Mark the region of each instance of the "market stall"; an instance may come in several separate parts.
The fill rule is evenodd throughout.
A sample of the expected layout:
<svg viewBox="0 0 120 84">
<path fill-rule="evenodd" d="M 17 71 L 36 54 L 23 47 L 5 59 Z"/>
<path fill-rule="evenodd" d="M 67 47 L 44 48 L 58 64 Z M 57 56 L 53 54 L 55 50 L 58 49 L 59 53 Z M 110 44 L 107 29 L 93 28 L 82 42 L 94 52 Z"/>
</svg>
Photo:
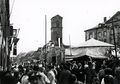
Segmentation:
<svg viewBox="0 0 120 84">
<path fill-rule="evenodd" d="M 96 40 L 92 38 L 93 39 L 91 39 L 87 41 L 86 41 L 78 46 L 74 47 L 70 48 L 72 49 L 67 49 L 66 52 L 66 54 L 68 54 L 70 51 L 71 55 L 69 54 L 70 55 L 66 55 L 66 57 L 64 58 L 68 59 L 72 59 L 70 58 L 74 59 L 83 57 L 88 56 L 95 59 L 105 59 L 109 57 L 108 54 L 109 54 L 109 50 L 112 48 L 114 48 L 114 45 L 110 44 L 100 41 Z"/>
</svg>

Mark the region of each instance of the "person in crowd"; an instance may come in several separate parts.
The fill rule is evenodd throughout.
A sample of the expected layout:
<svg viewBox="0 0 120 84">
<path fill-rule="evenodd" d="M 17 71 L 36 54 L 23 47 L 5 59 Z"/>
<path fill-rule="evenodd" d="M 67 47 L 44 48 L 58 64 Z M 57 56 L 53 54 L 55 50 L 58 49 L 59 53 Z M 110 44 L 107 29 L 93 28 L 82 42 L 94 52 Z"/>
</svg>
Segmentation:
<svg viewBox="0 0 120 84">
<path fill-rule="evenodd" d="M 18 84 L 19 80 L 19 73 L 20 72 L 16 71 L 14 72 L 14 76 L 16 80 L 17 84 Z"/>
<path fill-rule="evenodd" d="M 68 84 L 76 84 L 77 82 L 77 78 L 75 74 L 71 74 L 70 77 L 70 83 Z"/>
<path fill-rule="evenodd" d="M 104 60 L 101 66 L 107 67 L 107 63 L 106 60 Z"/>
<path fill-rule="evenodd" d="M 93 78 L 96 77 L 96 73 L 94 69 L 93 70 L 93 66 L 91 62 L 88 62 L 88 68 L 86 68 L 86 84 L 92 84 L 93 82 Z"/>
<path fill-rule="evenodd" d="M 85 78 L 85 73 L 84 68 L 81 63 L 78 63 L 78 71 L 77 76 L 77 80 L 83 82 L 84 84 Z"/>
<path fill-rule="evenodd" d="M 96 75 L 93 79 L 93 83 L 91 84 L 100 84 L 100 81 L 98 76 Z"/>
<path fill-rule="evenodd" d="M 60 65 L 61 69 L 61 72 L 59 77 L 58 84 L 70 84 L 70 79 L 71 73 L 68 66 L 66 64 L 62 64 Z"/>
<path fill-rule="evenodd" d="M 49 84 L 50 82 L 50 81 L 46 75 L 44 73 L 44 68 L 43 67 L 39 67 L 39 70 L 36 75 L 37 75 L 38 79 L 38 84 L 47 84 L 45 83 Z"/>
<path fill-rule="evenodd" d="M 24 70 L 22 65 L 20 65 L 18 66 L 18 70 L 20 73 L 24 73 Z"/>
<path fill-rule="evenodd" d="M 106 68 L 105 71 L 105 75 L 101 82 L 101 84 L 113 84 L 113 78 L 112 69 L 110 68 Z"/>
<path fill-rule="evenodd" d="M 96 69 L 96 61 L 94 61 L 92 62 L 93 68 L 94 69 Z"/>
<path fill-rule="evenodd" d="M 56 77 L 57 83 L 58 84 L 59 84 L 59 80 L 61 75 L 61 73 L 64 69 L 63 70 L 63 65 L 59 64 L 61 65 L 59 65 L 56 67 L 57 73 Z M 68 68 L 70 72 L 70 65 Z"/>
<path fill-rule="evenodd" d="M 79 81 L 77 81 L 76 84 L 85 84 L 83 82 Z"/>
<path fill-rule="evenodd" d="M 38 77 L 37 79 L 36 72 L 34 71 L 32 71 L 28 74 L 29 78 L 28 81 L 29 79 L 29 84 L 38 84 Z"/>
<path fill-rule="evenodd" d="M 74 64 L 72 69 L 71 72 L 72 74 L 76 74 L 75 75 L 78 79 L 79 74 L 78 76 L 79 72 L 79 70 L 77 64 Z"/>
<path fill-rule="evenodd" d="M 10 71 L 6 71 L 4 74 L 2 81 L 2 84 L 17 84 L 18 83 L 17 79 L 13 76 L 12 76 Z"/>
<path fill-rule="evenodd" d="M 2 82 L 3 79 L 4 73 L 2 66 L 0 66 L 0 84 L 2 84 L 3 80 Z"/>
<path fill-rule="evenodd" d="M 105 69 L 106 67 L 102 65 L 101 64 L 101 69 L 99 71 L 98 75 L 100 82 L 101 82 L 105 75 Z"/>
<path fill-rule="evenodd" d="M 97 62 L 96 60 L 96 64 L 95 69 L 96 73 L 99 73 L 99 71 L 101 68 L 102 61 L 98 60 Z"/>
<path fill-rule="evenodd" d="M 115 75 L 114 80 L 114 84 L 120 84 L 120 67 L 116 67 L 115 70 Z"/>
<path fill-rule="evenodd" d="M 77 67 L 77 65 L 76 61 L 73 61 L 72 68 L 72 69 L 76 67 Z M 67 64 L 69 63 L 66 63 L 67 67 L 68 65 Z"/>
<path fill-rule="evenodd" d="M 28 72 L 29 72 L 26 68 L 26 70 L 22 77 L 21 78 L 20 82 L 22 83 L 20 84 L 29 84 L 29 80 L 27 79 L 29 79 Z"/>
<path fill-rule="evenodd" d="M 54 71 L 53 72 L 54 66 L 53 65 L 49 65 L 48 68 L 48 74 L 47 74 L 49 81 L 50 79 L 50 84 L 56 84 L 56 77 Z"/>
<path fill-rule="evenodd" d="M 86 60 L 84 63 L 84 67 L 85 69 L 88 68 L 88 64 Z"/>
</svg>

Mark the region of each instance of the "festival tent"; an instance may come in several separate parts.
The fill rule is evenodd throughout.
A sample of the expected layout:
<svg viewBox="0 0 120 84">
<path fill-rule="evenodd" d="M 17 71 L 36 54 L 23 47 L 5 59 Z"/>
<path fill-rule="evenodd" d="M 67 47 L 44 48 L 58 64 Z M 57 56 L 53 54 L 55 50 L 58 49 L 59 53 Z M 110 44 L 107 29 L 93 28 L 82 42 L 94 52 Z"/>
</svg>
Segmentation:
<svg viewBox="0 0 120 84">
<path fill-rule="evenodd" d="M 65 52 L 67 55 L 70 51 L 72 55 L 73 56 L 68 56 L 68 55 L 65 57 L 66 59 L 77 58 L 84 56 L 89 56 L 93 58 L 101 58 L 99 59 L 107 58 L 107 55 L 106 57 L 108 50 L 112 47 L 114 47 L 114 45 L 100 41 L 96 40 L 92 38 L 93 39 L 91 39 L 87 41 L 82 44 L 79 45 L 79 46 L 71 48 L 72 49 L 67 49 Z"/>
</svg>

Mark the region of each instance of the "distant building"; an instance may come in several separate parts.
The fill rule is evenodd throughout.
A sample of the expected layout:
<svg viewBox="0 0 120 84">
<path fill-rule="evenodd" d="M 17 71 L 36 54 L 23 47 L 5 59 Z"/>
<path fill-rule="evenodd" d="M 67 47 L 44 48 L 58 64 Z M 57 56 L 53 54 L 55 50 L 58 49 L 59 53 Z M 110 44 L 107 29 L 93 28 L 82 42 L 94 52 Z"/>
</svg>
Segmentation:
<svg viewBox="0 0 120 84">
<path fill-rule="evenodd" d="M 42 50 L 41 54 L 41 58 L 43 58 L 45 62 L 50 63 L 56 64 L 60 64 L 60 63 L 64 62 L 64 54 L 65 52 L 62 41 L 62 20 L 63 18 L 61 16 L 57 15 L 51 18 L 51 40 L 47 43 L 45 44 L 41 50 Z"/>
<path fill-rule="evenodd" d="M 51 19 L 51 41 L 55 43 L 55 46 L 62 46 L 62 17 L 58 15 L 57 15 L 52 18 Z"/>
<path fill-rule="evenodd" d="M 85 39 L 86 41 L 90 39 L 90 38 L 94 38 L 94 39 L 98 40 L 112 44 L 114 44 L 114 38 L 116 43 L 116 44 L 119 48 L 120 46 L 120 11 L 119 11 L 114 15 L 108 20 L 107 20 L 105 16 L 104 21 L 104 22 L 97 25 L 97 26 L 87 30 L 85 30 Z"/>
</svg>

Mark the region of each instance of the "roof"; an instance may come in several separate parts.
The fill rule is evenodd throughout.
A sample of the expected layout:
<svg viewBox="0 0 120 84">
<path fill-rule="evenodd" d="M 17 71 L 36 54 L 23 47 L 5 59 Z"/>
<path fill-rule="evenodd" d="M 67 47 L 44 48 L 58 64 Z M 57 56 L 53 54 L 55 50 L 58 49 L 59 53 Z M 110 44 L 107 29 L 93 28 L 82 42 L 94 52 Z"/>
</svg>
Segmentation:
<svg viewBox="0 0 120 84">
<path fill-rule="evenodd" d="M 109 22 L 117 16 L 120 15 L 120 11 L 119 11 L 115 13 L 109 20 L 105 22 L 106 24 L 109 23 L 111 23 Z"/>
<path fill-rule="evenodd" d="M 110 22 L 111 20 L 117 16 L 120 15 L 120 11 L 119 11 L 115 13 L 110 19 L 105 22 L 105 24 L 111 23 Z M 95 27 L 85 30 L 84 32 L 94 29 L 98 28 L 102 28 L 98 26 L 95 26 Z M 116 20 L 116 21 L 120 21 L 120 20 Z M 103 22 L 103 24 L 104 24 L 104 23 Z"/>
<path fill-rule="evenodd" d="M 84 32 L 91 30 L 97 29 L 104 28 L 105 23 L 99 23 L 99 24 L 92 28 L 85 30 Z"/>
<path fill-rule="evenodd" d="M 93 38 L 92 38 L 88 40 L 78 46 L 75 47 L 115 47 L 113 46 L 115 45 L 111 44 L 97 40 Z"/>
<path fill-rule="evenodd" d="M 85 30 L 84 31 L 84 32 L 95 29 L 99 28 L 99 26 L 97 24 L 95 27 Z"/>
<path fill-rule="evenodd" d="M 56 18 L 61 18 L 61 19 L 63 18 L 59 15 L 57 15 L 51 18 L 51 20 L 52 20 Z"/>
</svg>

